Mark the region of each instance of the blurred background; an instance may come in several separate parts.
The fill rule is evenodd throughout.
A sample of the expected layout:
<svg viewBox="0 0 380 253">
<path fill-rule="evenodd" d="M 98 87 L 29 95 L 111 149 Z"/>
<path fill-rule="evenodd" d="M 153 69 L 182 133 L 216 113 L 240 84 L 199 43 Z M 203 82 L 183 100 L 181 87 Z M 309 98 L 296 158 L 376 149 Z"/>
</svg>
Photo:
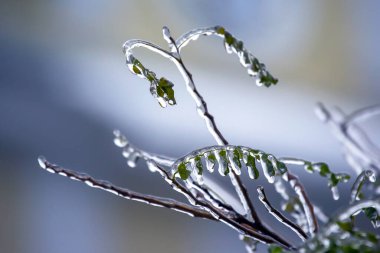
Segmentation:
<svg viewBox="0 0 380 253">
<path fill-rule="evenodd" d="M 134 38 L 144 39 L 166 47 L 160 31 L 163 25 L 167 25 L 175 38 L 192 28 L 220 25 L 245 42 L 245 46 L 267 65 L 270 72 L 280 80 L 278 86 L 259 89 L 238 62 L 236 57 L 225 53 L 222 41 L 217 38 L 203 38 L 183 49 L 183 57 L 220 128 L 230 143 L 258 148 L 280 156 L 288 156 L 327 162 L 334 171 L 352 172 L 341 156 L 340 147 L 328 128 L 319 121 L 313 111 L 318 100 L 329 106 L 338 105 L 347 113 L 379 102 L 380 59 L 379 46 L 380 3 L 375 1 L 285 1 L 182 1 L 6 1 L 0 2 L 0 216 L 0 252 L 46 252 L 129 252 L 245 252 L 235 232 L 223 224 L 191 218 L 182 214 L 122 199 L 39 169 L 36 156 L 43 154 L 51 161 L 140 192 L 178 198 L 158 175 L 150 174 L 142 162 L 137 168 L 128 168 L 118 148 L 113 145 L 113 129 L 118 128 L 136 145 L 153 152 L 179 157 L 195 149 L 215 143 L 196 112 L 194 103 L 186 92 L 179 73 L 171 63 L 154 54 L 138 49 L 135 53 L 147 67 L 174 82 L 178 105 L 162 109 L 150 95 L 148 82 L 132 75 L 127 69 L 121 47 L 126 40 Z M 347 202 L 349 186 L 342 187 L 342 199 L 334 203 L 324 180 L 304 173 L 301 169 L 297 172 L 305 183 L 313 200 L 331 214 Z M 372 121 L 368 129 L 372 137 L 379 140 L 378 122 Z M 215 174 L 215 179 L 233 194 L 228 181 Z M 244 180 L 256 202 L 255 182 Z M 277 205 L 277 196 L 268 185 L 267 192 Z"/>
</svg>

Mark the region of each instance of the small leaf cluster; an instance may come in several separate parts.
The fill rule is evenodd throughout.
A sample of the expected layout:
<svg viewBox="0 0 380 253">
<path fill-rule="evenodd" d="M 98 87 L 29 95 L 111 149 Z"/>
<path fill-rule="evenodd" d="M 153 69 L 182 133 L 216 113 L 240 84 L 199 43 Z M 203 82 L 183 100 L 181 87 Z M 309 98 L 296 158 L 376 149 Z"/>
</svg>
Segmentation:
<svg viewBox="0 0 380 253">
<path fill-rule="evenodd" d="M 286 165 L 278 160 L 272 155 L 265 153 L 262 151 L 240 146 L 227 145 L 229 146 L 214 146 L 196 150 L 189 154 L 177 160 L 173 166 L 173 173 L 174 175 L 178 174 L 182 180 L 187 180 L 194 170 L 198 175 L 202 175 L 206 167 L 211 172 L 213 171 L 215 166 L 219 165 L 219 173 L 223 176 L 228 175 L 232 170 L 239 174 L 240 174 L 244 164 L 247 169 L 250 178 L 255 179 L 259 178 L 259 171 L 256 163 L 259 162 L 265 165 L 267 172 L 270 177 L 274 177 L 278 173 L 281 175 L 287 171 Z M 205 167 L 202 162 L 203 160 L 206 165 Z"/>
<path fill-rule="evenodd" d="M 158 79 L 154 72 L 144 67 L 141 62 L 132 56 L 131 57 L 131 61 L 130 68 L 133 73 L 142 78 L 147 79 L 150 83 L 150 91 L 153 96 L 157 99 L 161 107 L 166 107 L 167 104 L 172 105 L 176 104 L 173 87 L 173 83 L 166 79 L 167 78 L 162 77 Z"/>
<path fill-rule="evenodd" d="M 264 85 L 269 88 L 272 85 L 276 85 L 279 79 L 274 78 L 266 69 L 266 65 L 262 63 L 254 56 L 247 50 L 244 47 L 243 42 L 237 39 L 222 27 L 219 26 L 215 28 L 217 34 L 224 37 L 224 43 L 227 53 L 232 53 L 233 52 L 237 54 L 239 58 L 242 65 L 247 68 L 248 75 L 255 76 L 258 80 L 258 85 Z"/>
<path fill-rule="evenodd" d="M 328 180 L 328 185 L 330 188 L 335 187 L 341 182 L 346 182 L 350 179 L 350 175 L 349 175 L 345 173 L 333 173 L 329 168 L 327 164 L 323 163 L 317 163 L 307 162 L 306 160 L 304 167 L 306 171 L 310 173 L 319 172 L 319 173 L 322 177 L 326 177 Z"/>
</svg>

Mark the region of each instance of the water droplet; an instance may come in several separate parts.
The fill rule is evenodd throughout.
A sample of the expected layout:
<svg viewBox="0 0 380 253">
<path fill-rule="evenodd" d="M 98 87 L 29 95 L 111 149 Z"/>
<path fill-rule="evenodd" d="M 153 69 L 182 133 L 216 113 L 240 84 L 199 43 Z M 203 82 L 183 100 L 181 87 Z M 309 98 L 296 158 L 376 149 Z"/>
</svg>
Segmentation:
<svg viewBox="0 0 380 253">
<path fill-rule="evenodd" d="M 255 179 L 254 169 L 250 166 L 247 166 L 248 174 L 250 179 Z"/>
<path fill-rule="evenodd" d="M 161 97 L 157 97 L 157 100 L 159 104 L 162 108 L 165 108 L 167 105 L 167 103 L 165 99 Z"/>
<path fill-rule="evenodd" d="M 114 130 L 114 144 L 119 147 L 125 147 L 128 143 L 128 142 L 125 136 L 121 134 L 122 133 L 118 130 Z"/>
<path fill-rule="evenodd" d="M 47 171 L 54 174 L 57 172 L 55 170 L 49 167 L 47 167 L 46 170 Z"/>
<path fill-rule="evenodd" d="M 132 153 L 129 157 L 127 161 L 128 166 L 132 168 L 135 168 L 136 166 L 136 164 L 139 158 L 139 154 L 136 152 L 134 153 Z"/>
<path fill-rule="evenodd" d="M 372 182 L 372 183 L 376 182 L 376 175 L 374 171 L 372 170 L 366 170 L 365 173 L 370 182 Z"/>
<path fill-rule="evenodd" d="M 219 154 L 219 151 L 215 151 L 214 153 L 218 164 L 218 172 L 221 174 L 219 175 L 225 176 L 226 174 L 227 169 L 228 171 L 228 165 L 226 161 L 224 160 L 226 159 L 221 158 Z"/>
<path fill-rule="evenodd" d="M 339 193 L 338 188 L 337 186 L 333 186 L 330 188 L 333 196 L 334 201 L 335 200 L 339 200 L 340 196 Z"/>
<path fill-rule="evenodd" d="M 253 68 L 248 68 L 247 71 L 248 75 L 256 77 L 254 76 L 257 76 L 257 72 L 252 69 Z"/>
<path fill-rule="evenodd" d="M 122 152 L 122 154 L 125 158 L 129 158 L 134 151 L 134 150 L 133 148 L 129 146 L 130 147 L 125 147 Z"/>
<path fill-rule="evenodd" d="M 232 46 L 227 43 L 224 43 L 225 49 L 228 54 L 229 54 L 233 53 L 233 49 Z"/>
<path fill-rule="evenodd" d="M 206 163 L 206 167 L 209 172 L 212 173 L 214 170 L 215 163 L 214 163 L 208 159 L 208 153 L 205 153 L 204 155 L 204 159 Z"/>
<path fill-rule="evenodd" d="M 47 161 L 45 157 L 43 156 L 39 156 L 38 159 L 39 166 L 43 169 L 46 169 L 46 163 Z"/>
</svg>

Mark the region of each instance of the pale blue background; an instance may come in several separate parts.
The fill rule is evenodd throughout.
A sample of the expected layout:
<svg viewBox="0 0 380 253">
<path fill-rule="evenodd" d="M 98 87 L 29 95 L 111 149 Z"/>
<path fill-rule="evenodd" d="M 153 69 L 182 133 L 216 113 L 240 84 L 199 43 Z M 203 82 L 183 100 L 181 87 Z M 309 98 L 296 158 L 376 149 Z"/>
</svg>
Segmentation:
<svg viewBox="0 0 380 253">
<path fill-rule="evenodd" d="M 149 150 L 177 157 L 197 148 L 215 143 L 195 111 L 193 102 L 187 94 L 179 74 L 173 65 L 159 57 L 141 50 L 135 51 L 146 65 L 174 81 L 178 105 L 163 111 L 149 94 L 148 83 L 132 75 L 126 68 L 121 46 L 126 39 L 141 38 L 166 46 L 161 36 L 162 25 L 168 25 L 174 37 L 196 27 L 220 24 L 244 41 L 246 46 L 266 64 L 271 73 L 280 79 L 279 85 L 271 88 L 258 88 L 239 65 L 236 58 L 225 54 L 222 43 L 214 38 L 202 39 L 183 50 L 183 56 L 222 131 L 230 142 L 262 149 L 279 156 L 291 156 L 329 163 L 333 170 L 351 172 L 341 156 L 340 147 L 327 128 L 314 116 L 313 109 L 317 101 L 340 106 L 347 112 L 379 102 L 380 59 L 379 46 L 380 3 L 375 1 L 168 1 L 1 1 L 0 6 L 0 246 L 0 252 L 56 253 L 79 252 L 137 253 L 142 252 L 245 252 L 235 232 L 223 225 L 212 222 L 192 219 L 185 215 L 121 199 L 109 194 L 40 170 L 36 159 L 41 153 L 51 160 L 70 168 L 86 172 L 140 192 L 177 197 L 158 176 L 150 174 L 144 166 L 133 169 L 127 167 L 119 151 L 112 143 L 112 129 L 119 128 L 136 144 Z M 299 171 L 313 199 L 330 213 L 346 203 L 347 198 L 333 203 L 324 181 Z M 368 127 L 372 137 L 379 141 L 378 122 Z M 244 179 L 256 203 L 255 183 Z M 268 185 L 267 190 L 276 204 L 277 197 Z M 216 179 L 230 187 L 225 180 L 216 175 Z"/>
</svg>

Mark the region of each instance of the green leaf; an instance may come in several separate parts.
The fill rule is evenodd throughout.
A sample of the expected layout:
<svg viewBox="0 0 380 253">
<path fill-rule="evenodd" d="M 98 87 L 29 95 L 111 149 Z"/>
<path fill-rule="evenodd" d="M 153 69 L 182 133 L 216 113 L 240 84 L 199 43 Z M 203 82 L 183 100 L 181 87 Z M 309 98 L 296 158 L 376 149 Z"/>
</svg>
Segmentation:
<svg viewBox="0 0 380 253">
<path fill-rule="evenodd" d="M 261 158 L 262 160 L 266 165 L 268 169 L 268 173 L 270 176 L 274 176 L 275 174 L 275 170 L 272 163 L 268 158 L 268 155 L 267 154 L 263 154 Z"/>
<path fill-rule="evenodd" d="M 203 171 L 203 166 L 201 161 L 201 157 L 200 156 L 196 156 L 195 158 L 195 162 L 197 170 L 198 175 L 202 175 Z"/>
<path fill-rule="evenodd" d="M 343 231 L 350 232 L 353 230 L 353 224 L 351 222 L 347 222 L 337 221 L 336 223 L 339 227 L 339 228 L 343 230 Z"/>
<path fill-rule="evenodd" d="M 225 35 L 225 43 L 231 46 L 235 40 L 235 39 L 230 33 L 226 32 L 225 31 L 224 37 Z"/>
<path fill-rule="evenodd" d="M 276 162 L 277 168 L 281 174 L 283 174 L 287 172 L 287 168 L 285 164 L 283 162 L 277 161 Z"/>
<path fill-rule="evenodd" d="M 229 168 L 228 157 L 227 159 L 227 154 L 226 150 L 221 150 L 220 152 L 219 150 L 219 155 L 223 161 L 221 161 L 225 164 L 225 168 L 224 175 L 226 175 L 230 172 Z"/>
<path fill-rule="evenodd" d="M 376 235 L 372 233 L 367 233 L 367 239 L 371 242 L 375 244 L 377 244 L 379 240 L 378 239 Z"/>
<path fill-rule="evenodd" d="M 336 186 L 339 182 L 339 181 L 335 174 L 333 172 L 330 176 L 330 178 L 329 183 L 331 187 Z"/>
<path fill-rule="evenodd" d="M 314 169 L 311 163 L 309 162 L 305 163 L 304 169 L 308 172 L 311 173 L 315 172 L 314 171 Z"/>
<path fill-rule="evenodd" d="M 235 40 L 235 41 L 234 45 L 233 45 L 238 52 L 243 51 L 243 42 L 238 40 Z"/>
<path fill-rule="evenodd" d="M 141 74 L 141 72 L 139 68 L 135 65 L 133 65 L 132 70 L 133 68 L 133 72 L 137 74 Z"/>
<path fill-rule="evenodd" d="M 214 153 L 210 153 L 207 157 L 208 160 L 214 164 L 216 163 L 216 157 Z"/>
<path fill-rule="evenodd" d="M 321 163 L 320 166 L 320 175 L 325 177 L 326 176 L 331 173 L 329 168 L 327 164 L 323 163 Z"/>
<path fill-rule="evenodd" d="M 225 29 L 223 27 L 219 26 L 218 26 L 216 30 L 216 33 L 222 35 L 226 34 L 225 33 Z"/>
<path fill-rule="evenodd" d="M 369 208 L 363 208 L 363 210 L 366 216 L 371 220 L 376 220 L 378 217 L 378 213 L 376 209 L 377 208 L 371 207 L 367 207 Z"/>
<path fill-rule="evenodd" d="M 257 179 L 259 176 L 259 172 L 256 166 L 256 161 L 254 157 L 252 155 L 248 154 L 247 156 L 247 160 L 246 165 L 247 167 L 252 169 L 254 173 L 253 176 L 254 179 Z"/>
<path fill-rule="evenodd" d="M 241 149 L 236 148 L 238 149 L 234 149 L 233 152 L 233 161 L 240 169 L 242 166 L 240 160 L 242 157 L 243 156 L 241 151 L 239 150 Z"/>
<path fill-rule="evenodd" d="M 187 170 L 186 167 L 185 163 L 180 163 L 178 166 L 178 172 L 182 180 L 187 180 L 189 177 L 191 173 L 191 171 Z"/>
<path fill-rule="evenodd" d="M 281 247 L 273 245 L 272 244 L 269 248 L 268 246 L 268 252 L 271 253 L 282 253 L 283 251 L 283 249 Z"/>
</svg>

